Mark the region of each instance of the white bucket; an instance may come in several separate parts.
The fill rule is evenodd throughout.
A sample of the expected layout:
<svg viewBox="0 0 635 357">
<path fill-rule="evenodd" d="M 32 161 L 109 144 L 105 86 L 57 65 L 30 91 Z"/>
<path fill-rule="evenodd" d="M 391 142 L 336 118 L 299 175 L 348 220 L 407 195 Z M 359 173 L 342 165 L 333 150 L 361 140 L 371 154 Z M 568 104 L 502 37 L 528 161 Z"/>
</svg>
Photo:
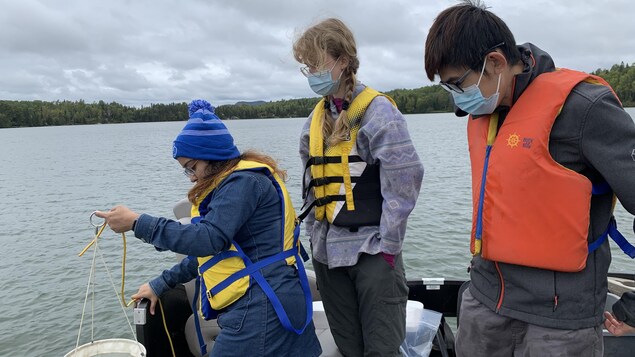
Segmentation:
<svg viewBox="0 0 635 357">
<path fill-rule="evenodd" d="M 64 357 L 146 357 L 146 349 L 142 344 L 133 340 L 125 339 L 105 339 L 103 340 L 99 340 L 82 345 L 66 354 Z"/>
</svg>

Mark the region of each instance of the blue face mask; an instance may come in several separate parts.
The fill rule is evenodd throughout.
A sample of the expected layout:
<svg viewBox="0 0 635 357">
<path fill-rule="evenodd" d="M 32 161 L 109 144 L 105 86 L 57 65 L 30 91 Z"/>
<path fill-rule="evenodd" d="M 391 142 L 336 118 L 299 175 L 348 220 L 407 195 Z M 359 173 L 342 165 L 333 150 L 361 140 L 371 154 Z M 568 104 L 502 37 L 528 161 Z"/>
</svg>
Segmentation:
<svg viewBox="0 0 635 357">
<path fill-rule="evenodd" d="M 327 96 L 332 94 L 336 92 L 339 87 L 340 82 L 340 78 L 333 80 L 332 77 L 332 71 L 339 59 L 337 59 L 331 69 L 318 72 L 311 74 L 307 76 L 308 81 L 311 88 L 316 94 L 323 96 Z M 341 78 L 343 72 L 339 74 Z"/>
<path fill-rule="evenodd" d="M 473 115 L 487 115 L 493 113 L 498 104 L 499 93 L 501 77 L 501 74 L 499 74 L 497 89 L 493 95 L 487 98 L 484 98 L 479 87 L 480 82 L 483 76 L 484 71 L 487 58 L 485 60 L 479 79 L 477 83 L 466 88 L 464 88 L 463 93 L 452 92 L 454 103 L 462 110 Z"/>
</svg>

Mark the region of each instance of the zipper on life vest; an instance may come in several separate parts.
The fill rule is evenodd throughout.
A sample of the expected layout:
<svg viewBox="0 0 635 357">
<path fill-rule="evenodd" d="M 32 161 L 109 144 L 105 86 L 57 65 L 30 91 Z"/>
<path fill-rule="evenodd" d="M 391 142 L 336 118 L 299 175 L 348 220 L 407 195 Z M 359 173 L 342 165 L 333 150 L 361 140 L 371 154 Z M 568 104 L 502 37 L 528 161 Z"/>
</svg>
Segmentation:
<svg viewBox="0 0 635 357">
<path fill-rule="evenodd" d="M 496 306 L 496 310 L 497 314 L 499 312 L 502 305 L 503 300 L 505 291 L 505 286 L 501 270 L 500 269 L 498 262 L 494 262 L 498 275 L 500 283 L 501 289 L 500 287 L 499 298 Z"/>
</svg>

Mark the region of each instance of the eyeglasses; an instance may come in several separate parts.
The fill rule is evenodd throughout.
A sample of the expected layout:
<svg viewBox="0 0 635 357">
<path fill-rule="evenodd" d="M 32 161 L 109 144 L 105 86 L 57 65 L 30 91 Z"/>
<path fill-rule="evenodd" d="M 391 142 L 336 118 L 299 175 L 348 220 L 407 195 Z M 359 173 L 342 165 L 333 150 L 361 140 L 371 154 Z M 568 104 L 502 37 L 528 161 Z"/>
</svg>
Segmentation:
<svg viewBox="0 0 635 357">
<path fill-rule="evenodd" d="M 472 70 L 473 69 L 468 69 L 459 79 L 453 82 L 446 82 L 440 81 L 439 83 L 442 88 L 449 92 L 463 93 L 464 91 L 461 85 Z M 504 45 L 506 42 L 501 42 L 491 47 L 484 51 L 481 57 L 485 57 L 488 54 L 492 52 L 497 48 Z"/>
<path fill-rule="evenodd" d="M 183 174 L 189 178 L 193 177 L 196 174 L 195 171 L 196 164 L 198 163 L 198 160 L 190 160 L 183 165 Z M 194 161 L 194 164 L 190 167 L 188 167 L 188 164 L 193 161 Z"/>
<path fill-rule="evenodd" d="M 472 72 L 472 69 L 468 69 L 458 80 L 452 82 L 448 82 L 440 81 L 439 83 L 442 88 L 449 92 L 463 93 L 464 91 L 461 85 L 469 74 L 470 73 Z"/>
<path fill-rule="evenodd" d="M 311 71 L 311 66 L 305 66 L 300 68 L 301 73 L 306 77 L 315 76 L 319 76 L 329 72 L 333 70 L 338 61 L 340 57 L 338 57 L 334 62 L 333 66 L 328 70 L 315 71 Z M 327 65 L 334 61 L 329 61 L 324 64 Z"/>
</svg>

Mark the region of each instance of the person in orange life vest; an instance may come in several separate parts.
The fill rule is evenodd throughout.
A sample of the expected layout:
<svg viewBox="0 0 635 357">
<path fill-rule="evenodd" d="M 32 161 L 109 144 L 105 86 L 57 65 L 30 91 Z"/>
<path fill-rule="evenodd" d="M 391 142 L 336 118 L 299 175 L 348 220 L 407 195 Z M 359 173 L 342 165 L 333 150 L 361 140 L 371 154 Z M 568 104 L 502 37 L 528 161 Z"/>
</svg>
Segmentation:
<svg viewBox="0 0 635 357">
<path fill-rule="evenodd" d="M 517 46 L 513 35 L 505 23 L 478 1 L 465 1 L 441 12 L 431 26 L 425 44 L 425 69 L 429 80 L 440 77 L 440 85 L 452 94 L 458 117 L 467 115 L 469 148 L 472 167 L 473 204 L 474 209 L 471 248 L 473 256 L 470 267 L 471 284 L 462 297 L 456 347 L 458 356 L 501 356 L 524 355 L 547 356 L 601 356 L 603 349 L 602 330 L 603 312 L 607 291 L 607 274 L 611 259 L 609 243 L 603 240 L 615 225 L 612 215 L 614 194 L 630 213 L 635 213 L 635 162 L 630 155 L 635 148 L 635 125 L 608 84 L 600 78 L 572 70 L 557 70 L 551 57 L 535 45 L 528 43 Z M 633 301 L 622 301 L 635 308 Z"/>
<path fill-rule="evenodd" d="M 295 222 L 292 206 L 286 204 L 286 190 L 280 180 L 285 178 L 285 174 L 269 156 L 249 151 L 241 154 L 234 144 L 234 140 L 222 121 L 215 115 L 213 106 L 203 100 L 196 100 L 189 104 L 190 119 L 174 141 L 173 156 L 183 168 L 185 173 L 194 184 L 188 195 L 196 211 L 192 216 L 192 225 L 163 218 L 137 213 L 124 206 L 117 206 L 107 212 L 97 212 L 115 232 L 134 231 L 136 237 L 160 249 L 187 255 L 181 262 L 141 287 L 132 299 L 149 298 L 153 314 L 159 296 L 177 284 L 192 280 L 203 270 L 206 262 L 232 254 L 239 248 L 242 255 L 238 258 L 255 266 L 269 262 L 245 277 L 247 281 L 237 280 L 239 291 L 233 284 L 217 292 L 208 284 L 206 272 L 201 278 L 202 296 L 200 305 L 205 306 L 208 297 L 217 299 L 230 293 L 232 298 L 219 305 L 217 322 L 221 329 L 209 356 L 319 356 L 322 352 L 307 307 L 311 305 L 309 289 L 308 301 L 303 293 L 301 265 L 290 264 L 285 258 L 274 259 L 287 245 L 287 215 L 292 213 L 291 224 Z M 234 257 L 221 260 L 207 270 L 215 274 L 228 273 L 228 269 L 236 266 Z M 278 308 L 273 304 L 271 292 L 276 296 L 291 326 L 286 326 Z M 201 354 L 205 355 L 205 341 L 201 341 Z M 218 266 L 225 266 L 224 270 L 213 270 Z"/>
<path fill-rule="evenodd" d="M 416 203 L 424 171 L 409 134 L 406 120 L 390 98 L 357 81 L 359 62 L 355 40 L 352 31 L 340 20 L 329 17 L 303 31 L 293 44 L 295 60 L 304 65 L 301 70 L 313 91 L 322 96 L 302 129 L 300 141 L 300 155 L 305 172 L 303 183 L 305 226 L 311 242 L 313 265 L 331 331 L 339 350 L 346 356 L 399 356 L 399 347 L 405 337 L 405 312 L 408 294 L 402 255 L 408 217 Z"/>
</svg>

